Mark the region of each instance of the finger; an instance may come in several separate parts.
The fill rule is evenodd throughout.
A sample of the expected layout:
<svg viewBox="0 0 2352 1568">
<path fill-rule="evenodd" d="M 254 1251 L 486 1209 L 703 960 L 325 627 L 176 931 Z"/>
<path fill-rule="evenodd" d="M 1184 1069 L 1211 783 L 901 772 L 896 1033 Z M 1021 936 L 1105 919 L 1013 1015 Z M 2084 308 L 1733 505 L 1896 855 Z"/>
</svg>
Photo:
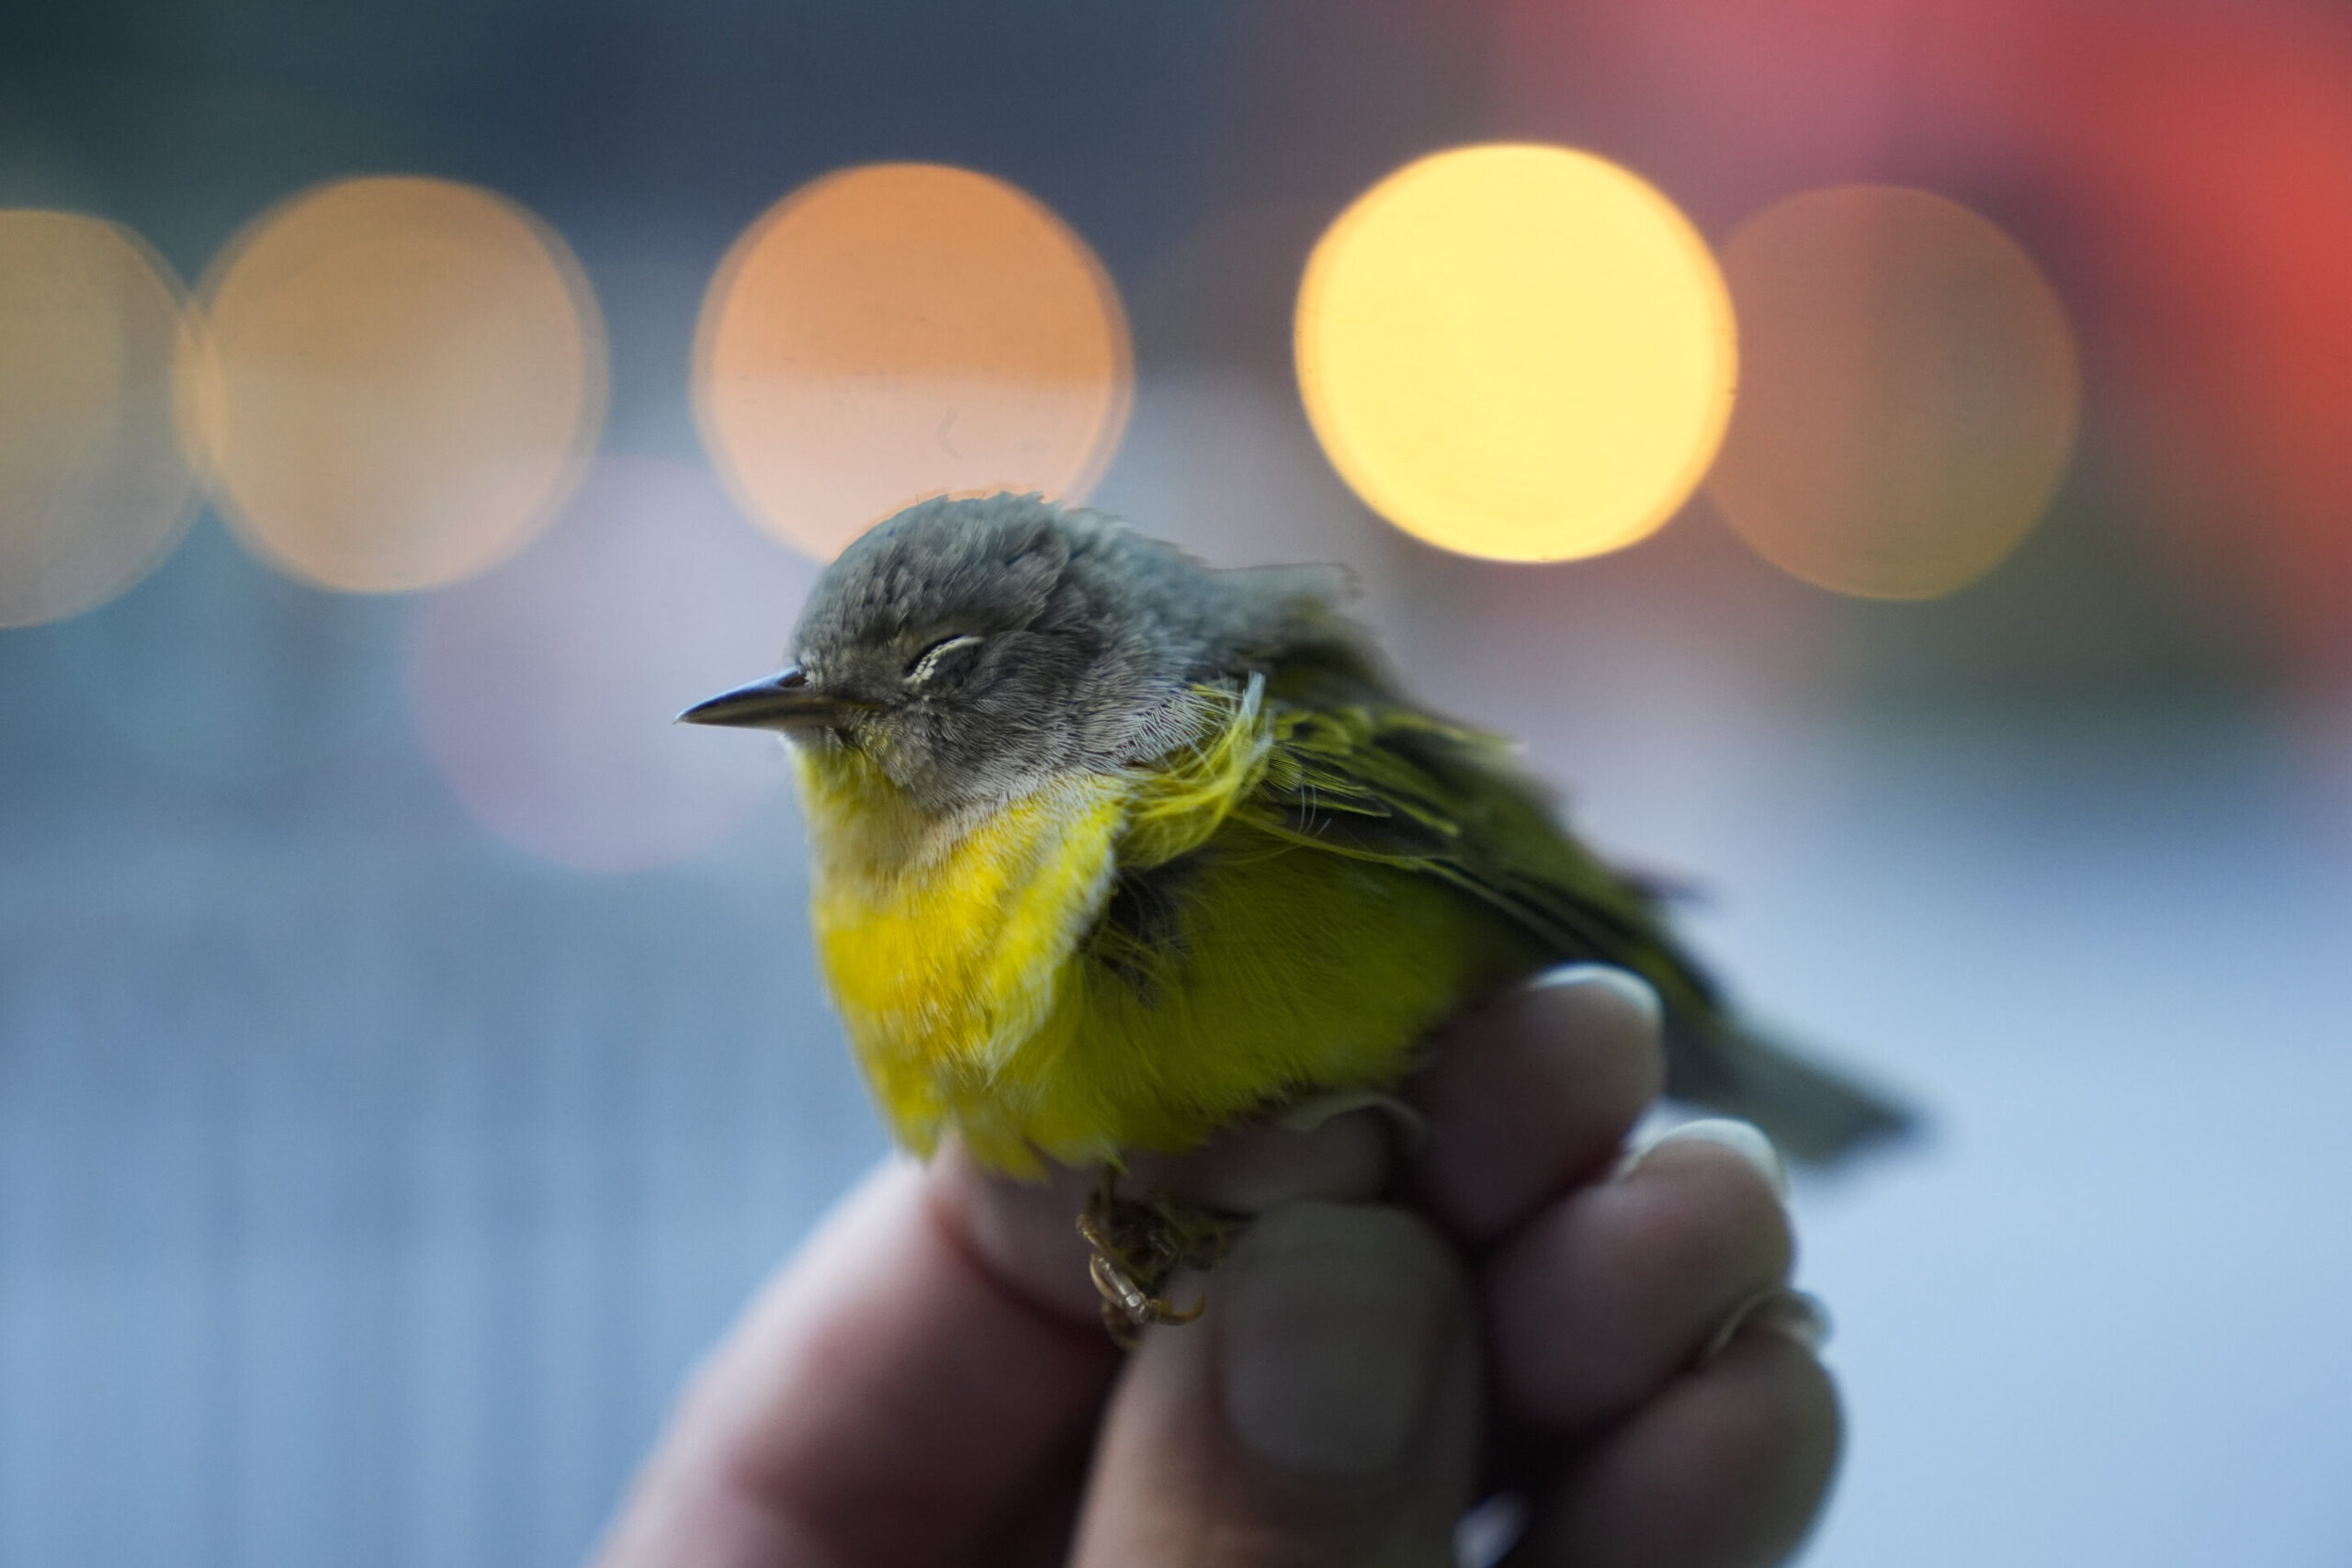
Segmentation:
<svg viewBox="0 0 2352 1568">
<path fill-rule="evenodd" d="M 938 1191 L 938 1174 L 895 1162 L 866 1181 L 757 1300 L 694 1380 L 598 1560 L 607 1568 L 744 1568 L 785 1562 L 842 1565 L 992 1557 L 989 1545 L 1060 1479 L 1084 1443 L 1118 1362 L 1098 1326 L 1046 1314 L 983 1265 Z"/>
<path fill-rule="evenodd" d="M 1750 1568 L 1781 1562 L 1797 1546 L 1819 1508 L 1837 1464 L 1841 1425 L 1834 1387 L 1808 1345 L 1787 1333 L 1761 1325 L 1743 1329 L 1719 1356 L 1669 1385 L 1541 1504 L 1527 1536 L 1507 1562 L 1514 1568 L 1575 1563 L 1579 1568 Z"/>
<path fill-rule="evenodd" d="M 1306 1199 L 1350 1201 L 1372 1197 L 1385 1183 L 1391 1139 L 1376 1112 L 1354 1110 L 1311 1127 L 1258 1124 L 1222 1131 L 1199 1148 L 1182 1156 L 1136 1155 L 1119 1179 L 1123 1191 L 1157 1192 L 1234 1213 L 1254 1214 L 1280 1203 Z M 1087 1251 L 1074 1223 L 1101 1178 L 1100 1168 L 1050 1167 L 1043 1181 L 1014 1180 L 979 1169 L 959 1145 L 951 1144 L 936 1159 L 940 1193 L 989 1269 L 1042 1310 L 1073 1323 L 1099 1324 L 1100 1299 L 1089 1277 Z"/>
<path fill-rule="evenodd" d="M 1658 999 L 1647 984 L 1624 970 L 1589 964 L 1561 970 L 1448 1028 L 1434 1045 L 1432 1066 L 1415 1082 L 1410 1098 L 1428 1120 L 1427 1137 L 1413 1153 L 1414 1195 L 1443 1224 L 1473 1247 L 1492 1242 L 1577 1183 L 1599 1177 L 1615 1158 L 1628 1130 L 1662 1090 L 1664 1074 Z"/>
<path fill-rule="evenodd" d="M 1259 1219 L 1211 1278 L 1208 1314 L 1198 1326 L 1151 1329 L 1121 1381 L 1108 1411 L 1072 1562 L 1079 1568 L 1216 1568 L 1314 1562 L 1439 1565 L 1449 1562 L 1452 1525 L 1469 1497 L 1480 1421 L 1473 1315 L 1464 1282 L 1442 1242 L 1419 1220 L 1398 1209 L 1311 1202 L 1281 1206 Z"/>
<path fill-rule="evenodd" d="M 1617 1420 L 1698 1357 L 1723 1323 L 1785 1280 L 1793 1250 L 1770 1145 L 1745 1122 L 1688 1123 L 1652 1146 L 1622 1176 L 1564 1199 L 1514 1236 L 1492 1264 L 1488 1277 L 1489 1316 L 1501 1402 L 1508 1416 L 1543 1430 L 1575 1434 Z"/>
</svg>

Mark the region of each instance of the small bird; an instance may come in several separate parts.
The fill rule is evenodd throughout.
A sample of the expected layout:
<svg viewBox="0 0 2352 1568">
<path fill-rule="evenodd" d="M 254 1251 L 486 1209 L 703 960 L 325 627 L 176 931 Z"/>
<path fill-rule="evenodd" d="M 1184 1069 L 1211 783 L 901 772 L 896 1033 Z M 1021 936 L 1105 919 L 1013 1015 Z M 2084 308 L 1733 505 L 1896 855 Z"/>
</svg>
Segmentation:
<svg viewBox="0 0 2352 1568">
<path fill-rule="evenodd" d="M 1424 712 L 1405 698 L 1364 632 L 1338 612 L 1345 580 L 1324 568 L 1212 569 L 1104 515 L 1009 493 L 918 502 L 856 539 L 817 581 L 784 671 L 691 707 L 684 721 L 780 730 L 790 739 L 811 847 L 812 926 L 823 970 L 860 1064 L 899 1143 L 925 1156 L 952 1130 L 984 1166 L 1036 1176 L 1046 1161 L 1105 1167 L 1081 1223 L 1114 1337 L 1187 1316 L 1161 1294 L 1177 1268 L 1213 1263 L 1232 1222 L 1114 1188 L 1124 1152 L 1183 1150 L 1227 1126 L 1326 1097 L 1382 1094 L 1415 1069 L 1433 1025 L 1481 996 L 1564 960 L 1604 961 L 1641 975 L 1665 1002 L 1671 1093 L 1752 1118 L 1797 1157 L 1821 1159 L 1905 1129 L 1901 1109 L 1789 1055 L 1732 1021 L 1714 985 L 1668 934 L 1656 888 L 1611 869 L 1571 836 L 1500 740 Z"/>
</svg>

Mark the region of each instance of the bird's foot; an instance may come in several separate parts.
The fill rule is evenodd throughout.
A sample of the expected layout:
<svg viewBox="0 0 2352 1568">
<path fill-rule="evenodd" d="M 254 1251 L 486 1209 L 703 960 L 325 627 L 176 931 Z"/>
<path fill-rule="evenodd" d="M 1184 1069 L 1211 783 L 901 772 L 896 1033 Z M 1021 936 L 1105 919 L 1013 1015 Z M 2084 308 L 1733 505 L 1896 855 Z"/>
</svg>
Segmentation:
<svg viewBox="0 0 2352 1568">
<path fill-rule="evenodd" d="M 1113 1340 L 1124 1348 L 1134 1348 L 1143 1327 L 1152 1324 L 1183 1324 L 1199 1317 L 1205 1299 L 1179 1309 L 1165 1297 L 1168 1285 L 1181 1269 L 1207 1269 L 1224 1257 L 1242 1222 L 1236 1216 L 1187 1205 L 1158 1193 L 1136 1200 L 1117 1193 L 1115 1173 L 1107 1169 L 1078 1221 L 1078 1229 L 1091 1248 L 1090 1273 L 1102 1302 L 1102 1320 Z"/>
</svg>

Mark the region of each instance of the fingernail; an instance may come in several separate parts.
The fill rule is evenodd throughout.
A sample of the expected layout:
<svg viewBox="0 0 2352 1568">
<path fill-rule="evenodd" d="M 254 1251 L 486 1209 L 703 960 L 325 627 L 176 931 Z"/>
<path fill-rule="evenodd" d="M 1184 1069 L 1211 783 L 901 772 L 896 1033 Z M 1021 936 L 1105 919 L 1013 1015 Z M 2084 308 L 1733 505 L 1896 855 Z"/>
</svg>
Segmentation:
<svg viewBox="0 0 2352 1568">
<path fill-rule="evenodd" d="M 1713 1118 L 1684 1122 L 1628 1150 L 1615 1173 L 1619 1178 L 1632 1171 L 1658 1149 L 1669 1144 L 1695 1142 L 1717 1145 L 1736 1154 L 1762 1176 L 1778 1197 L 1786 1200 L 1790 1188 L 1787 1168 L 1767 1135 L 1748 1122 L 1726 1118 Z"/>
<path fill-rule="evenodd" d="M 1715 1359 L 1743 1329 L 1752 1326 L 1780 1334 L 1815 1353 L 1829 1340 L 1832 1324 L 1825 1305 L 1812 1294 L 1782 1286 L 1759 1293 L 1724 1321 L 1702 1355 L 1702 1362 Z"/>
<path fill-rule="evenodd" d="M 1427 1120 L 1416 1110 L 1396 1095 L 1366 1090 L 1331 1092 L 1294 1101 L 1272 1117 L 1273 1124 L 1285 1130 L 1312 1134 L 1340 1117 L 1357 1111 L 1369 1111 L 1379 1114 L 1389 1130 L 1403 1139 L 1408 1148 L 1417 1146 L 1427 1138 Z"/>
<path fill-rule="evenodd" d="M 1819 1351 L 1832 1336 L 1833 1321 L 1824 1303 L 1809 1292 L 1784 1289 L 1750 1318 L 1751 1323 L 1791 1337 L 1809 1350 Z"/>
<path fill-rule="evenodd" d="M 1436 1245 L 1401 1211 L 1366 1206 L 1298 1202 L 1261 1216 L 1218 1270 L 1220 1297 L 1212 1307 L 1225 1411 L 1234 1437 L 1246 1451 L 1271 1467 L 1327 1480 L 1370 1480 L 1396 1472 L 1408 1452 L 1430 1396 L 1448 1301 L 1448 1269 Z"/>
<path fill-rule="evenodd" d="M 1663 1005 L 1657 990 L 1648 981 L 1629 970 L 1611 965 L 1593 964 L 1576 964 L 1546 971 L 1529 983 L 1531 991 L 1578 987 L 1593 987 L 1611 992 L 1637 1009 L 1654 1028 L 1663 1025 Z"/>
</svg>

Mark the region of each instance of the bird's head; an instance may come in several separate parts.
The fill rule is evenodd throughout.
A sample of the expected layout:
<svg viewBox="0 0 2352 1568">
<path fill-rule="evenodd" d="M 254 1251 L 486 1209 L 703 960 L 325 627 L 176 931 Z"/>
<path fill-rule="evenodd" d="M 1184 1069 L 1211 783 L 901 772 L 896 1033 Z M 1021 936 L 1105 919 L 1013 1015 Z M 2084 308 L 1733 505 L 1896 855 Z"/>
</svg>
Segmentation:
<svg viewBox="0 0 2352 1568">
<path fill-rule="evenodd" d="M 921 807 L 939 813 L 1009 800 L 1064 773 L 1125 766 L 1160 753 L 1193 733 L 1199 683 L 1228 680 L 1330 586 L 1321 574 L 1284 573 L 1289 588 L 1275 592 L 1270 574 L 1218 572 L 1096 513 L 1065 510 L 1035 495 L 923 501 L 855 540 L 820 577 L 794 637 L 791 665 L 776 675 L 709 699 L 680 716 L 688 722 L 780 729 L 802 745 L 861 750 Z"/>
</svg>

